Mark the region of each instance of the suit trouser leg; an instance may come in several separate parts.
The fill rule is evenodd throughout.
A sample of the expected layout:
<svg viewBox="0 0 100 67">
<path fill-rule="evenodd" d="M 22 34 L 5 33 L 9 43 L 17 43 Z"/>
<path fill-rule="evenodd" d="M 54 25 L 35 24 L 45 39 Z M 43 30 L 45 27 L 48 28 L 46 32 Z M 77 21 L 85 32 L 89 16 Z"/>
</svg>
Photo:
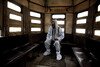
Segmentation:
<svg viewBox="0 0 100 67">
<path fill-rule="evenodd" d="M 57 60 L 61 60 L 62 59 L 62 55 L 60 54 L 60 50 L 61 46 L 60 45 L 60 41 L 55 41 L 54 45 L 56 49 L 56 56 L 57 54 L 56 58 Z"/>
<path fill-rule="evenodd" d="M 59 41 L 55 41 L 54 43 L 55 49 L 56 47 L 56 52 L 60 52 L 60 47 L 61 49 L 60 42 Z"/>
<path fill-rule="evenodd" d="M 51 40 L 47 39 L 45 42 L 45 47 L 47 51 L 50 51 L 50 48 Z"/>
</svg>

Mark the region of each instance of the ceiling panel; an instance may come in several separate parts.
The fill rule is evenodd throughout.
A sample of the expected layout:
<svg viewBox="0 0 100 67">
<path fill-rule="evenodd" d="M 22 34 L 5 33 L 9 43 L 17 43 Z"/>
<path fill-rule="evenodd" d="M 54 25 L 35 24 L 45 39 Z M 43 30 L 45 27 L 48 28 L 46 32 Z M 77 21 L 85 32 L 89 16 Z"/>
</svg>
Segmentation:
<svg viewBox="0 0 100 67">
<path fill-rule="evenodd" d="M 72 0 L 47 0 L 48 6 L 71 6 L 72 4 Z"/>
<path fill-rule="evenodd" d="M 44 6 L 44 0 L 30 0 L 31 2 L 39 4 L 43 6 Z"/>
</svg>

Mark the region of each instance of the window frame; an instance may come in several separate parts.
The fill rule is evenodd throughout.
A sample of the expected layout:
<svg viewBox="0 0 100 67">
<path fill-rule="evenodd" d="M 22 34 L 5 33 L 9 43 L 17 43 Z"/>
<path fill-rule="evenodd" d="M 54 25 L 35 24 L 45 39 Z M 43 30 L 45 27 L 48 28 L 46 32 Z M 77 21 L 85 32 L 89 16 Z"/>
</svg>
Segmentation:
<svg viewBox="0 0 100 67">
<path fill-rule="evenodd" d="M 100 11 L 98 11 L 98 6 L 100 6 L 100 4 L 98 4 L 95 16 L 95 18 L 93 30 L 93 38 L 98 40 L 99 39 L 100 41 L 100 35 L 95 35 L 95 31 L 98 30 L 100 30 L 100 20 L 98 21 L 96 21 L 96 19 L 99 15 L 100 18 Z"/>
<path fill-rule="evenodd" d="M 75 34 L 85 35 L 86 33 L 86 29 L 87 19 L 89 12 L 90 11 L 86 10 L 81 12 L 76 13 L 76 17 L 75 26 Z M 85 33 L 80 33 L 82 32 L 78 33 L 76 31 L 77 27 L 79 29 L 85 29 Z M 87 16 L 78 17 L 78 14 L 83 13 L 85 12 L 88 12 Z M 78 20 L 84 20 L 82 19 L 86 19 L 86 23 L 77 23 Z"/>
<path fill-rule="evenodd" d="M 31 33 L 35 34 L 36 33 L 41 33 L 42 31 L 42 17 L 42 13 L 31 10 L 30 9 L 29 14 L 31 12 L 35 12 L 40 14 L 40 17 L 32 16 L 30 16 L 30 29 Z M 31 20 L 40 20 L 41 22 L 41 23 L 37 24 L 39 23 L 32 23 Z M 40 28 L 41 30 L 39 31 L 31 31 L 31 28 Z"/>
<path fill-rule="evenodd" d="M 20 7 L 21 11 L 19 12 L 15 10 L 11 9 L 7 7 L 7 16 L 8 18 L 7 21 L 8 19 L 7 24 L 7 32 L 8 36 L 12 36 L 24 34 L 22 33 L 23 31 L 23 18 L 22 9 L 21 5 L 14 1 L 7 1 L 7 3 L 10 2 Z M 10 27 L 20 27 L 21 29 L 21 31 L 20 31 L 16 32 L 18 31 L 14 32 L 10 32 L 10 28 L 9 30 Z M 12 19 L 10 19 L 10 14 L 13 14 L 20 17 L 20 20 Z"/>
</svg>

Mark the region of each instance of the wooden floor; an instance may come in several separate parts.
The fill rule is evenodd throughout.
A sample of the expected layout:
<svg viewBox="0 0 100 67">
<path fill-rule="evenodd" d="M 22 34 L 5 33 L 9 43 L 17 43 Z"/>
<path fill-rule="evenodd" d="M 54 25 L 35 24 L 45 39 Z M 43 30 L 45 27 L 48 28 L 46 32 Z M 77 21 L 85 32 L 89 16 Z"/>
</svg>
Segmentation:
<svg viewBox="0 0 100 67">
<path fill-rule="evenodd" d="M 56 59 L 56 54 L 51 54 L 48 56 L 43 56 L 43 53 L 39 53 L 39 54 L 36 58 L 32 59 L 26 63 L 26 67 L 78 67 L 77 62 L 74 56 L 64 55 L 63 56 L 62 60 L 58 61 Z"/>
</svg>

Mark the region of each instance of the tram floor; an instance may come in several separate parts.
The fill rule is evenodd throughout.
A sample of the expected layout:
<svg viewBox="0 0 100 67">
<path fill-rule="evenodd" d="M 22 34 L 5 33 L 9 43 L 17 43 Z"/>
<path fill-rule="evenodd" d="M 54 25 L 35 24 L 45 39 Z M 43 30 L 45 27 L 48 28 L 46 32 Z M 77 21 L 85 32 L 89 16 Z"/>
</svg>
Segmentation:
<svg viewBox="0 0 100 67">
<path fill-rule="evenodd" d="M 40 53 L 36 56 L 38 57 L 36 57 L 33 59 L 32 59 L 26 63 L 26 67 L 79 67 L 78 63 L 75 57 L 75 56 L 70 55 L 66 54 L 61 55 L 63 56 L 62 60 L 58 61 L 57 59 L 56 61 L 56 54 L 54 54 L 54 53 L 47 56 L 44 56 L 43 53 L 44 52 Z"/>
</svg>

